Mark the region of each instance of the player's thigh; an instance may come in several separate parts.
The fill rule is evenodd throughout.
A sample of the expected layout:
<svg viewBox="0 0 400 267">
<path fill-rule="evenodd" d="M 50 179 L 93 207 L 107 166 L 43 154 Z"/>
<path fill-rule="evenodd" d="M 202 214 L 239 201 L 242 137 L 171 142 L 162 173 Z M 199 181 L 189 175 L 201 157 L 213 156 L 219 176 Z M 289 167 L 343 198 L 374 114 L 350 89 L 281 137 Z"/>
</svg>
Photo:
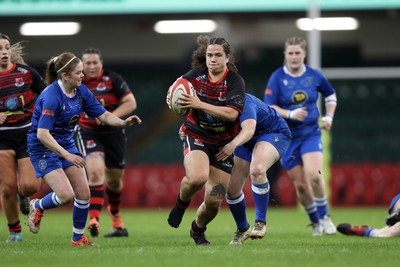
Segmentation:
<svg viewBox="0 0 400 267">
<path fill-rule="evenodd" d="M 253 150 L 252 160 L 250 166 L 251 171 L 255 169 L 256 170 L 260 172 L 265 173 L 280 157 L 278 150 L 271 144 L 268 142 L 263 141 L 256 143 L 256 144 Z"/>
<path fill-rule="evenodd" d="M 314 152 L 310 152 L 302 155 L 303 166 L 304 170 L 304 174 L 306 178 L 313 179 L 320 178 L 323 170 L 322 171 L 323 161 L 323 156 L 322 152 L 316 151 Z"/>
<path fill-rule="evenodd" d="M 74 196 L 74 194 L 73 189 L 69 180 L 66 174 L 62 168 L 57 168 L 44 175 L 44 179 L 49 186 L 52 190 L 58 196 L 61 201 L 61 203 L 65 204 L 72 200 Z M 70 168 L 72 167 L 76 168 L 75 166 L 68 167 Z"/>
<path fill-rule="evenodd" d="M 36 178 L 35 175 L 34 169 L 29 157 L 24 157 L 26 158 L 21 158 L 17 160 L 18 166 L 18 180 L 21 192 L 25 194 L 30 195 L 36 192 L 40 189 L 40 186 L 41 180 Z"/>
<path fill-rule="evenodd" d="M 83 168 L 78 168 L 75 166 L 71 166 L 65 169 L 65 173 L 69 180 L 74 192 L 77 199 L 84 200 L 88 200 L 90 197 L 89 187 L 85 172 Z"/>
<path fill-rule="evenodd" d="M 208 156 L 204 151 L 198 150 L 193 150 L 186 154 L 184 160 L 184 165 L 187 179 L 199 181 L 206 182 L 210 174 L 210 162 Z"/>
<path fill-rule="evenodd" d="M 15 186 L 16 187 L 17 178 L 16 174 L 16 170 L 15 151 L 11 150 L 0 150 L 0 169 L 1 167 L 0 176 L 0 182 L 1 190 L 3 190 L 6 188 Z"/>
</svg>

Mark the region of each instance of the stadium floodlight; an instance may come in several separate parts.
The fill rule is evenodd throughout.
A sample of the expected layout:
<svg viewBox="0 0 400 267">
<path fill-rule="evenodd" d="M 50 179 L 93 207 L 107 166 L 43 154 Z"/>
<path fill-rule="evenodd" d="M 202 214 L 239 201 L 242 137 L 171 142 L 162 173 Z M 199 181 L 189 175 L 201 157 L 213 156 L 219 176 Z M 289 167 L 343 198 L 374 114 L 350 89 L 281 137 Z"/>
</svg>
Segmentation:
<svg viewBox="0 0 400 267">
<path fill-rule="evenodd" d="M 81 27 L 80 23 L 74 22 L 28 22 L 30 23 L 25 23 L 21 25 L 20 30 L 21 35 L 26 36 L 47 36 L 68 35 L 75 35 L 80 31 Z"/>
<path fill-rule="evenodd" d="M 355 18 L 349 17 L 332 17 L 328 18 L 313 18 L 315 19 L 307 18 L 296 19 L 296 24 L 297 28 L 303 31 L 319 30 L 320 31 L 337 31 L 350 30 L 354 30 L 358 29 L 359 23 Z"/>
<path fill-rule="evenodd" d="M 164 34 L 183 33 L 205 33 L 212 32 L 216 30 L 217 26 L 216 22 L 212 20 L 165 20 L 163 21 L 158 21 L 154 26 L 154 30 L 158 33 Z"/>
</svg>

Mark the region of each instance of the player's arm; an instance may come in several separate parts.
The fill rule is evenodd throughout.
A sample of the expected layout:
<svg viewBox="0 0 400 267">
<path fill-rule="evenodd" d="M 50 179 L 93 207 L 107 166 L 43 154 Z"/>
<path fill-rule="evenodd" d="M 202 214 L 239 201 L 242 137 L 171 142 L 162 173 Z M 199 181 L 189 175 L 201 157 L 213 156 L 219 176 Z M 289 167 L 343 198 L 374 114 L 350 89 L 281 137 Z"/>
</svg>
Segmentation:
<svg viewBox="0 0 400 267">
<path fill-rule="evenodd" d="M 248 142 L 253 136 L 254 135 L 257 123 L 256 120 L 252 119 L 247 119 L 241 123 L 241 129 L 237 136 L 230 142 L 223 147 L 216 155 L 216 159 L 219 160 L 224 160 L 234 153 L 234 151 L 237 147 L 242 145 Z"/>
<path fill-rule="evenodd" d="M 115 109 L 112 113 L 118 117 L 120 118 L 124 118 L 133 112 L 137 107 L 137 103 L 135 98 L 133 94 L 131 93 L 130 93 L 126 95 L 120 100 L 120 104 L 119 107 Z"/>
<path fill-rule="evenodd" d="M 227 106 L 218 106 L 203 102 L 198 98 L 196 93 L 194 96 L 193 96 L 186 94 L 182 94 L 182 97 L 179 98 L 179 104 L 184 108 L 191 108 L 201 110 L 206 113 L 216 118 L 220 119 L 224 121 L 235 121 L 239 115 L 239 111 L 231 107 Z"/>
<path fill-rule="evenodd" d="M 42 144 L 58 155 L 64 158 L 68 161 L 72 163 L 77 167 L 83 168 L 86 164 L 85 160 L 81 157 L 70 153 L 61 146 L 58 143 L 51 134 L 50 135 L 49 129 L 42 128 L 38 128 L 37 133 L 37 137 Z"/>
<path fill-rule="evenodd" d="M 325 116 L 321 118 L 322 124 L 321 128 L 322 128 L 329 131 L 331 129 L 335 112 L 337 103 L 337 98 L 335 93 L 330 95 L 325 98 L 325 108 L 326 112 Z"/>
<path fill-rule="evenodd" d="M 104 124 L 116 127 L 122 127 L 131 126 L 135 124 L 141 124 L 141 119 L 136 115 L 129 116 L 128 118 L 124 119 L 122 119 L 111 113 L 107 111 L 101 115 L 97 118 Z"/>
<path fill-rule="evenodd" d="M 281 115 L 281 117 L 288 119 L 302 121 L 307 117 L 308 113 L 305 107 L 301 107 L 293 110 L 284 109 L 276 105 L 269 105 L 273 108 Z"/>
</svg>

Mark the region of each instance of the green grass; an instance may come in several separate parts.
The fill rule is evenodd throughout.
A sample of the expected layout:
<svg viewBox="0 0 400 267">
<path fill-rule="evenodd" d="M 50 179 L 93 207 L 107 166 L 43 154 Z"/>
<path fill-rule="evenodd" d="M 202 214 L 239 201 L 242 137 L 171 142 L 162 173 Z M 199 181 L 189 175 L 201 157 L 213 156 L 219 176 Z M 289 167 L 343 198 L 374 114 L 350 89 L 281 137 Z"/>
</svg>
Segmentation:
<svg viewBox="0 0 400 267">
<path fill-rule="evenodd" d="M 166 222 L 168 209 L 148 210 L 123 210 L 122 214 L 130 235 L 128 238 L 108 239 L 102 237 L 93 239 L 100 247 L 71 247 L 70 242 L 72 228 L 71 223 L 71 213 L 64 209 L 60 211 L 54 210 L 47 211 L 42 221 L 40 233 L 36 235 L 30 233 L 26 225 L 23 225 L 23 242 L 15 243 L 0 242 L 0 266 L 24 267 L 61 266 L 75 267 L 82 266 L 160 266 L 164 267 L 193 266 L 209 267 L 214 266 L 324 266 L 397 266 L 400 246 L 398 238 L 379 239 L 377 238 L 349 237 L 339 234 L 333 236 L 311 237 L 311 228 L 307 228 L 308 221 L 304 211 L 297 209 L 270 208 L 268 215 L 268 234 L 263 240 L 247 240 L 243 246 L 230 246 L 229 243 L 236 227 L 228 209 L 222 209 L 214 221 L 208 226 L 207 236 L 212 245 L 208 247 L 196 247 L 189 235 L 189 225 L 196 215 L 193 209 L 187 212 L 179 229 L 172 229 Z M 332 209 L 333 222 L 351 222 L 355 224 L 367 224 L 377 227 L 383 226 L 386 213 L 385 208 L 355 208 L 351 209 Z M 0 213 L 0 224 L 2 228 L 0 239 L 5 241 L 7 236 L 5 215 Z M 102 217 L 101 230 L 103 234 L 110 229 L 110 220 L 105 212 Z M 254 210 L 250 210 L 247 216 L 254 219 Z"/>
</svg>

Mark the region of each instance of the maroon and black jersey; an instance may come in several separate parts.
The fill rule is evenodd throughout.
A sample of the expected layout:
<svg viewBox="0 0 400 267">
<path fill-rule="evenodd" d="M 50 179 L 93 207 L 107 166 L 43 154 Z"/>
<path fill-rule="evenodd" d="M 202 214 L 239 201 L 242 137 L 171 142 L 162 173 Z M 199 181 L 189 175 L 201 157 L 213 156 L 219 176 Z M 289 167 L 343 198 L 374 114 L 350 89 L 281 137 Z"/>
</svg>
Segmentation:
<svg viewBox="0 0 400 267">
<path fill-rule="evenodd" d="M 182 76 L 194 85 L 196 93 L 200 100 L 215 106 L 225 106 L 233 108 L 237 110 L 241 113 L 243 109 L 245 96 L 245 83 L 243 79 L 238 73 L 227 70 L 222 78 L 216 82 L 211 82 L 208 74 L 208 70 L 206 68 L 202 69 L 194 69 Z M 187 119 L 183 125 L 182 130 L 187 134 L 195 138 L 199 138 L 205 142 L 213 144 L 223 145 L 229 142 L 236 136 L 240 129 L 239 117 L 234 122 L 224 121 L 214 117 L 200 110 L 194 109 L 187 117 Z"/>
<path fill-rule="evenodd" d="M 99 77 L 95 79 L 90 79 L 84 78 L 82 83 L 89 88 L 99 102 L 104 106 L 107 111 L 112 112 L 119 107 L 121 99 L 127 95 L 132 93 L 129 88 L 127 84 L 120 75 L 110 71 L 103 69 Z M 98 130 L 103 132 L 115 130 L 117 128 L 110 126 L 97 124 L 95 120 L 89 118 L 84 112 L 79 121 L 80 126 L 88 130 L 96 131 Z"/>
<path fill-rule="evenodd" d="M 0 126 L 0 130 L 17 129 L 29 126 L 31 122 L 31 117 L 35 106 L 36 96 L 47 86 L 44 80 L 36 70 L 28 66 L 15 63 L 11 69 L 0 73 L 0 112 L 8 114 L 6 121 Z"/>
</svg>

